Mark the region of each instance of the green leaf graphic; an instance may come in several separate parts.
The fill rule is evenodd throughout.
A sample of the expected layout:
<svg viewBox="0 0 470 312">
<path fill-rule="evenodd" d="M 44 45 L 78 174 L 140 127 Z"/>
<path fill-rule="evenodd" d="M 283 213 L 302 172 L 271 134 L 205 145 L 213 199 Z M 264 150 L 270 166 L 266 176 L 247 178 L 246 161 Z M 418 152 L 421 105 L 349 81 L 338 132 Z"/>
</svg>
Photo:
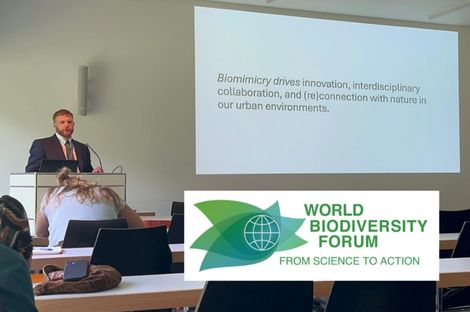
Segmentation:
<svg viewBox="0 0 470 312">
<path fill-rule="evenodd" d="M 295 233 L 305 220 L 282 217 L 280 213 L 280 208 L 277 200 L 272 206 L 265 210 L 244 202 L 224 200 L 213 200 L 195 204 L 214 225 L 205 232 L 192 244 L 191 248 L 200 249 L 208 251 L 201 265 L 200 270 L 222 267 L 249 265 L 263 261 L 270 257 L 274 252 L 296 248 L 307 242 L 299 237 Z"/>
</svg>

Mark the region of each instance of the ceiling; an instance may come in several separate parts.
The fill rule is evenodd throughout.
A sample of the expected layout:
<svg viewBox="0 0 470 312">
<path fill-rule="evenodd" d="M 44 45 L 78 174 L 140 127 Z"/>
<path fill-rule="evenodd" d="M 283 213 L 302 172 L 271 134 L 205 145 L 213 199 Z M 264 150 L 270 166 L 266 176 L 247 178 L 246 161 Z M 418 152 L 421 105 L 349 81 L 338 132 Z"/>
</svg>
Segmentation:
<svg viewBox="0 0 470 312">
<path fill-rule="evenodd" d="M 461 26 L 470 26 L 470 0 L 214 0 L 218 2 L 222 2 L 244 4 L 267 7 L 290 9 L 328 13 L 380 18 L 410 21 Z"/>
</svg>

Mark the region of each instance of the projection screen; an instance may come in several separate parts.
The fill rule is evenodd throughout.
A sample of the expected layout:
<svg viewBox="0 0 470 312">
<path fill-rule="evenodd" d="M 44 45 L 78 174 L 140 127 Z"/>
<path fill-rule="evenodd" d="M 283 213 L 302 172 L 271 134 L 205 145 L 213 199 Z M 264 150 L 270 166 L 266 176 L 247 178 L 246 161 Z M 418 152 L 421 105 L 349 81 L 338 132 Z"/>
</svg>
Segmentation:
<svg viewBox="0 0 470 312">
<path fill-rule="evenodd" d="M 195 7 L 196 174 L 285 174 L 308 173 L 432 173 L 460 171 L 459 130 L 458 32 L 307 18 L 202 7 Z"/>
</svg>

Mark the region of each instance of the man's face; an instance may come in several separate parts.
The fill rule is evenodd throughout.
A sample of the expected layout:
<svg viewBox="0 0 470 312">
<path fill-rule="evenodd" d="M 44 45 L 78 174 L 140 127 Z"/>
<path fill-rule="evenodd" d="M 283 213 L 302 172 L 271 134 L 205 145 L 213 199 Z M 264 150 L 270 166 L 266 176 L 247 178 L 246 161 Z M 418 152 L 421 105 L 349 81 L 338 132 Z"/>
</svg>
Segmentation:
<svg viewBox="0 0 470 312">
<path fill-rule="evenodd" d="M 70 115 L 60 115 L 55 118 L 53 125 L 57 133 L 67 139 L 69 139 L 73 133 L 74 129 L 74 124 L 73 117 Z"/>
</svg>

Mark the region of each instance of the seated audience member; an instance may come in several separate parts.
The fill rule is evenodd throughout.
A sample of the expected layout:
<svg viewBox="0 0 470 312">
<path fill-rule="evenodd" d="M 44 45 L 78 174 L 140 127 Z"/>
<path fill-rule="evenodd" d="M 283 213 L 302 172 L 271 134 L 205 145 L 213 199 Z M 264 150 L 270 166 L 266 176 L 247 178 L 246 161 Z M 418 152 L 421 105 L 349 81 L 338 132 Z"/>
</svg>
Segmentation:
<svg viewBox="0 0 470 312">
<path fill-rule="evenodd" d="M 70 176 L 70 169 L 64 168 L 58 173 L 58 186 L 51 188 L 44 197 L 37 215 L 36 222 L 36 236 L 49 237 L 49 246 L 59 246 L 63 240 L 69 220 L 95 220 L 119 218 L 126 218 L 129 227 L 144 227 L 144 223 L 141 219 L 111 188 L 88 182 L 76 176 Z"/>
<path fill-rule="evenodd" d="M 27 215 L 21 203 L 14 198 L 4 194 L 0 199 L 0 311 L 37 311 L 35 305 L 31 279 L 29 270 L 32 252 L 32 243 Z"/>
</svg>

